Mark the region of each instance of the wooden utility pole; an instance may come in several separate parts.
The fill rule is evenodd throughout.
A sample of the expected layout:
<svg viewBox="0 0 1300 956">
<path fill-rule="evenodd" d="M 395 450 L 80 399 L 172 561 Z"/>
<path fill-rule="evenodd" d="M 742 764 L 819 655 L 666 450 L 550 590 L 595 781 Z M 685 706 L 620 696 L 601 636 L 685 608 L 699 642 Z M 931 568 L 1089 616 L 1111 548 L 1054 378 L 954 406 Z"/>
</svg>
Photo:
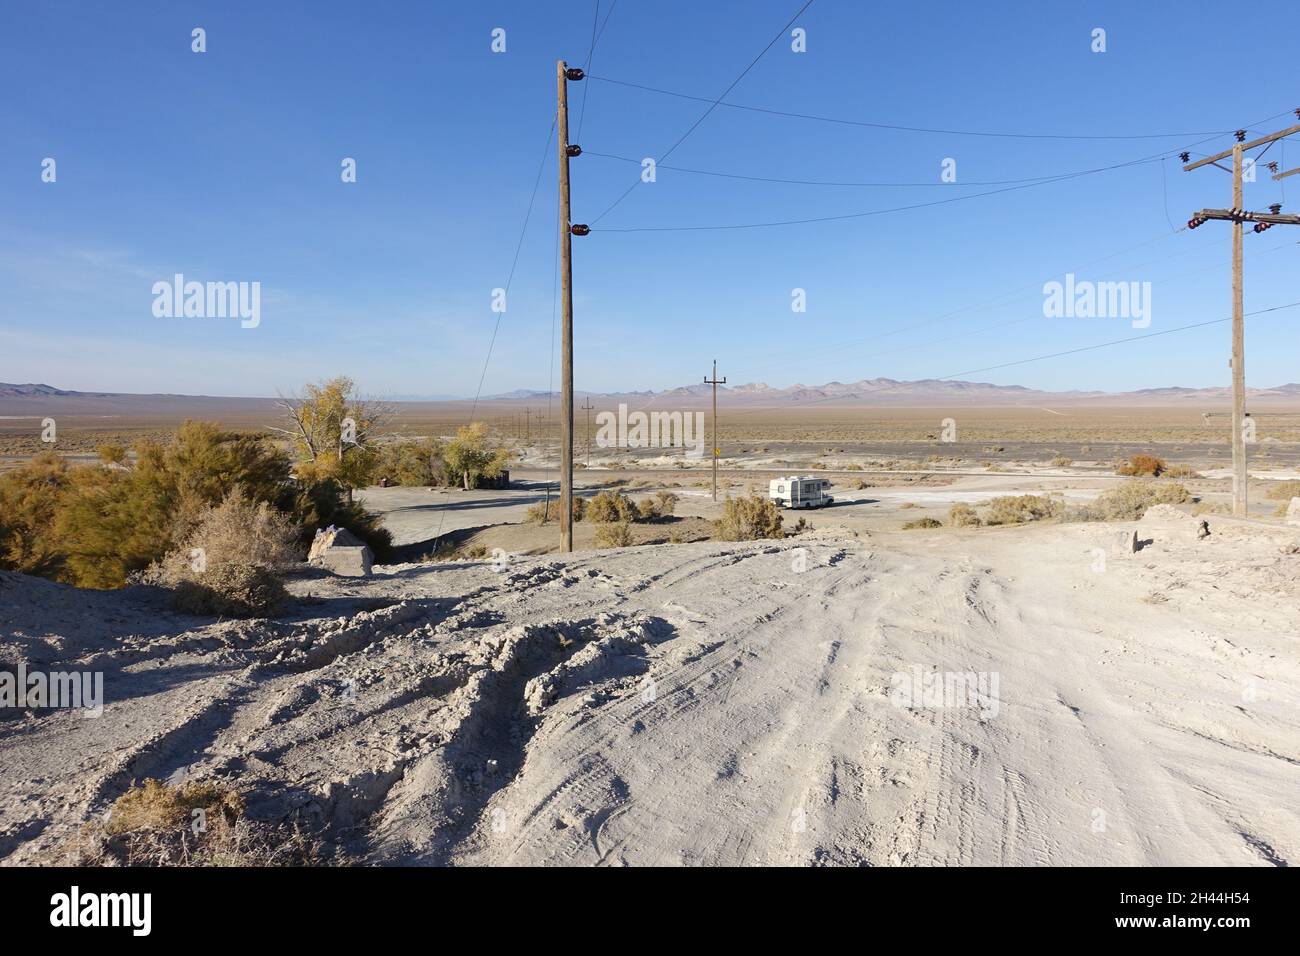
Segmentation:
<svg viewBox="0 0 1300 956">
<path fill-rule="evenodd" d="M 594 407 L 590 401 L 590 396 L 588 396 L 581 408 L 585 410 L 587 414 L 586 437 L 586 466 L 590 469 L 591 437 L 591 418 L 590 413 Z"/>
<path fill-rule="evenodd" d="M 1232 156 L 1233 197 L 1231 210 L 1205 209 L 1195 214 L 1187 225 L 1193 230 L 1212 218 L 1232 222 L 1232 356 L 1231 360 L 1233 395 L 1232 444 L 1233 466 L 1233 513 L 1235 517 L 1246 517 L 1248 506 L 1248 474 L 1245 431 L 1246 406 L 1245 395 L 1243 295 L 1243 223 L 1250 221 L 1256 222 L 1255 231 L 1260 232 L 1276 224 L 1300 224 L 1300 217 L 1280 214 L 1280 206 L 1273 207 L 1269 214 L 1248 212 L 1243 205 L 1243 167 L 1245 150 L 1268 144 L 1300 131 L 1300 124 L 1245 143 L 1245 131 L 1236 132 L 1237 143 L 1229 150 L 1192 162 L 1188 153 L 1181 154 L 1185 172 L 1207 165 L 1218 166 L 1219 161 Z"/>
<path fill-rule="evenodd" d="M 563 59 L 557 62 L 557 102 L 561 278 L 562 340 L 560 511 L 561 553 L 572 552 L 573 495 L 573 341 L 571 235 L 587 235 L 589 226 L 571 224 L 569 159 L 581 154 L 580 146 L 569 144 L 567 86 L 569 80 L 581 80 L 585 76 L 581 69 L 567 67 Z"/>
<path fill-rule="evenodd" d="M 717 435 L 717 385 L 726 383 L 727 379 L 723 377 L 720 381 L 717 377 L 716 364 L 716 358 L 713 362 L 713 369 L 712 378 L 705 377 L 704 384 L 709 384 L 713 386 L 712 404 L 713 420 L 712 478 L 712 490 L 713 500 L 717 502 L 717 471 L 719 451 Z"/>
<path fill-rule="evenodd" d="M 1237 517 L 1246 517 L 1248 508 L 1248 471 L 1246 457 L 1244 422 L 1245 410 L 1244 332 L 1243 305 L 1243 236 L 1242 223 L 1236 220 L 1232 225 L 1232 357 L 1231 361 L 1233 397 L 1232 445 L 1233 465 L 1233 514 Z M 1232 208 L 1243 209 L 1243 152 L 1240 142 L 1232 150 L 1233 197 Z"/>
</svg>

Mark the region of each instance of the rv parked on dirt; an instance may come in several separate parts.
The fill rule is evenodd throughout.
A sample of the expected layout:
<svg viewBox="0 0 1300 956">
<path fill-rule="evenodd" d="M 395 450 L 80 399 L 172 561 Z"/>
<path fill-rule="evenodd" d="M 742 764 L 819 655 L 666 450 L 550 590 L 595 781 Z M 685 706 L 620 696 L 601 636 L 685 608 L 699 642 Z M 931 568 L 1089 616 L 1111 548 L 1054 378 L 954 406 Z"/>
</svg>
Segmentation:
<svg viewBox="0 0 1300 956">
<path fill-rule="evenodd" d="M 826 506 L 834 502 L 833 497 L 826 493 L 831 483 L 829 479 L 810 476 L 790 476 L 771 480 L 769 487 L 769 498 L 782 508 L 809 508 Z"/>
</svg>

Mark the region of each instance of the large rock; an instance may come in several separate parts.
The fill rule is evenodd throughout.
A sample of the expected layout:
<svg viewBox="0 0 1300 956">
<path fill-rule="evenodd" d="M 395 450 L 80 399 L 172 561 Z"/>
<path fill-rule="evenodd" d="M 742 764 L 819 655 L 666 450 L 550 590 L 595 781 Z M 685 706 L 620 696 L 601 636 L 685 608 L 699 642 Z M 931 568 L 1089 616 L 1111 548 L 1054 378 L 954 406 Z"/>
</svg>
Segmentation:
<svg viewBox="0 0 1300 956">
<path fill-rule="evenodd" d="M 370 548 L 348 530 L 332 527 L 318 530 L 310 548 L 308 560 L 313 565 L 326 568 L 337 574 L 345 576 L 369 576 L 372 572 L 373 554 Z"/>
<path fill-rule="evenodd" d="M 1291 497 L 1286 514 L 1286 521 L 1288 525 L 1295 526 L 1300 526 L 1300 497 Z"/>
</svg>

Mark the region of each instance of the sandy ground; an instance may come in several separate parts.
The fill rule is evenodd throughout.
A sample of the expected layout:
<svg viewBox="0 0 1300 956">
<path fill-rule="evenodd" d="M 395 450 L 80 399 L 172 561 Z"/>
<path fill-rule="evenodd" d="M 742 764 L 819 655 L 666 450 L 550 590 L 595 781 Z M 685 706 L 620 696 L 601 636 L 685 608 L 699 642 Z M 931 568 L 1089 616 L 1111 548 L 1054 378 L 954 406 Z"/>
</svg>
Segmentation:
<svg viewBox="0 0 1300 956">
<path fill-rule="evenodd" d="M 278 621 L 214 622 L 171 614 L 148 590 L 90 593 L 11 574 L 0 575 L 0 634 L 6 654 L 43 666 L 103 671 L 108 701 L 102 718 L 48 711 L 0 721 L 0 860 L 10 865 L 42 861 L 137 779 L 217 777 L 241 789 L 258 819 L 297 819 L 317 830 L 342 861 L 450 864 L 1173 864 L 1282 865 L 1300 859 L 1300 669 L 1296 641 L 1300 530 L 1212 519 L 1213 536 L 1198 542 L 1186 518 L 1153 516 L 1138 525 L 1056 525 L 908 533 L 848 529 L 826 511 L 812 533 L 782 541 L 667 545 L 571 555 L 383 568 L 369 581 L 306 574 L 290 584 L 299 601 Z M 969 674 L 986 693 L 905 697 L 909 679 Z M 1145 546 L 1135 555 L 1113 546 L 1119 531 L 1137 528 Z"/>
</svg>

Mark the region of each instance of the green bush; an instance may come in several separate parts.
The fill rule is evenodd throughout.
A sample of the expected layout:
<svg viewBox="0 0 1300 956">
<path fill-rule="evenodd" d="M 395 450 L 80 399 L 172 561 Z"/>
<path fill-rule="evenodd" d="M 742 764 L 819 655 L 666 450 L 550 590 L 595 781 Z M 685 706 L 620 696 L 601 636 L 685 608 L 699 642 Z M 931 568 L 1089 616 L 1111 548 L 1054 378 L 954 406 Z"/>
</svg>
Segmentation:
<svg viewBox="0 0 1300 956">
<path fill-rule="evenodd" d="M 43 452 L 21 467 L 0 475 L 0 568 L 60 579 L 66 557 L 59 545 L 55 524 L 59 507 L 71 483 L 68 466 L 64 460 L 52 452 Z"/>
<path fill-rule="evenodd" d="M 347 528 L 372 547 L 381 562 L 390 551 L 391 537 L 379 524 L 379 518 L 346 499 L 345 490 L 332 479 L 305 484 L 292 480 L 289 459 L 260 436 L 229 432 L 212 423 L 185 422 L 167 442 L 139 441 L 133 467 L 71 466 L 51 453 L 42 455 L 0 477 L 0 568 L 43 576 L 81 587 L 120 588 L 134 572 L 142 572 L 188 539 L 208 510 L 221 503 L 236 486 L 250 504 L 264 503 L 286 514 L 300 532 L 299 543 L 305 547 L 317 529 L 331 524 Z"/>
<path fill-rule="evenodd" d="M 713 522 L 716 537 L 720 540 L 733 541 L 753 540 L 783 537 L 782 524 L 782 515 L 772 500 L 754 495 L 741 498 L 728 498 L 724 503 L 723 514 L 721 518 Z"/>
<path fill-rule="evenodd" d="M 431 487 L 445 484 L 442 443 L 432 437 L 418 440 L 397 440 L 379 447 L 375 472 L 392 483 L 404 486 Z"/>
</svg>

